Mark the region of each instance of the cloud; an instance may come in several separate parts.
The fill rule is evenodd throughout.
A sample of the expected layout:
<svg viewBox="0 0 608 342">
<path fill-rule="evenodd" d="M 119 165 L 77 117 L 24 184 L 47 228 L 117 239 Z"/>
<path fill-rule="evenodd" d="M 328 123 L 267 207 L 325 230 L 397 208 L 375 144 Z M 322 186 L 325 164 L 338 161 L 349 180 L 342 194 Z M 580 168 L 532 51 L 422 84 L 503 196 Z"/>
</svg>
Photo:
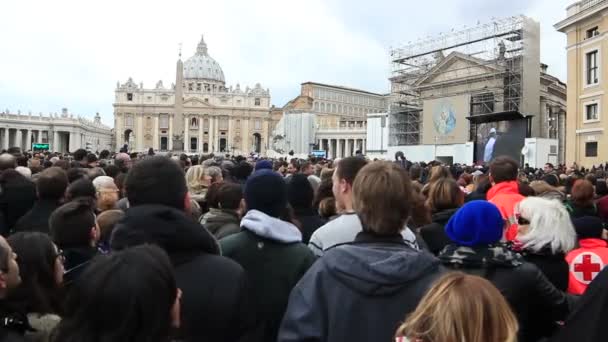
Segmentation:
<svg viewBox="0 0 608 342">
<path fill-rule="evenodd" d="M 123 82 L 130 77 L 150 88 L 161 78 L 167 85 L 174 82 L 179 42 L 183 44 L 183 59 L 194 53 L 201 34 L 205 35 L 210 54 L 222 66 L 228 85 L 254 86 L 257 82 L 270 89 L 273 103 L 279 107 L 299 94 L 300 82 L 311 81 L 339 84 L 379 92 L 388 92 L 388 47 L 458 28 L 489 21 L 492 16 L 498 17 L 523 13 L 542 19 L 542 58 L 559 77 L 565 77 L 565 37 L 550 26 L 564 16 L 567 0 L 459 1 L 429 0 L 422 2 L 381 0 L 374 2 L 359 0 L 311 0 L 304 2 L 272 0 L 250 1 L 125 1 L 111 0 L 100 2 L 23 0 L 3 3 L 3 18 L 0 22 L 0 76 L 0 108 L 49 113 L 67 107 L 73 112 L 91 117 L 99 111 L 105 124 L 112 125 L 114 90 L 117 80 Z"/>
</svg>

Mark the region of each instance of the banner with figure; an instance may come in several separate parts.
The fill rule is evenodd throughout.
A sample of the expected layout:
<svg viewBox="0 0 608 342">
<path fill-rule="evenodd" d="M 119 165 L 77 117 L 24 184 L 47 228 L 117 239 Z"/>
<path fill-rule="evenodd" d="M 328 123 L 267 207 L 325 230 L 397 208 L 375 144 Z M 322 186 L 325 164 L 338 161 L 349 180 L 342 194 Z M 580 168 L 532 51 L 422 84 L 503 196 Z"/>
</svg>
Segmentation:
<svg viewBox="0 0 608 342">
<path fill-rule="evenodd" d="M 470 95 L 463 95 L 427 100 L 424 101 L 423 110 L 423 135 L 422 144 L 453 144 L 464 143 L 468 141 L 469 129 L 469 123 L 466 118 L 469 112 L 469 105 Z"/>
</svg>

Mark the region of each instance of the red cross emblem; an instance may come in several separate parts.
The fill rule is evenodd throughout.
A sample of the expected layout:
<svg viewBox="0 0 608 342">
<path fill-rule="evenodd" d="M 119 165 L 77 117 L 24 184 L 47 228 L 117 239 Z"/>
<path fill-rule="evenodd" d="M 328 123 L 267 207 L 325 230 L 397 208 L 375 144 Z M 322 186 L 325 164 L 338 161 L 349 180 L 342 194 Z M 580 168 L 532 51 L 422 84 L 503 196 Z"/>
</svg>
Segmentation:
<svg viewBox="0 0 608 342">
<path fill-rule="evenodd" d="M 590 252 L 583 252 L 574 258 L 570 266 L 570 270 L 578 281 L 585 284 L 589 284 L 599 272 L 603 269 L 604 265 L 601 258 L 597 254 Z"/>
</svg>

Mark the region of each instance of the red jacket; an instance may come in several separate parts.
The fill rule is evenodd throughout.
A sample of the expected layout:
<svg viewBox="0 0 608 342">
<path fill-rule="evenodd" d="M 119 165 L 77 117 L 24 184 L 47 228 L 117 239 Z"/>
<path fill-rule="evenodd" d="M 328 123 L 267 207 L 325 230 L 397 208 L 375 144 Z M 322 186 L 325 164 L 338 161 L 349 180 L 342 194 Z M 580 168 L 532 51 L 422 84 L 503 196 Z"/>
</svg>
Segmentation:
<svg viewBox="0 0 608 342">
<path fill-rule="evenodd" d="M 593 238 L 579 240 L 580 248 L 573 250 L 566 255 L 566 260 L 569 265 L 569 279 L 568 292 L 572 294 L 580 295 L 584 293 L 587 287 L 608 262 L 608 242 L 601 239 Z"/>
<path fill-rule="evenodd" d="M 502 182 L 495 185 L 487 192 L 487 200 L 497 206 L 500 211 L 503 218 L 507 223 L 507 229 L 505 233 L 505 238 L 508 242 L 514 240 L 517 234 L 517 219 L 515 218 L 514 211 L 515 205 L 525 198 L 519 193 L 519 189 L 517 181 L 510 181 L 506 182 Z"/>
</svg>

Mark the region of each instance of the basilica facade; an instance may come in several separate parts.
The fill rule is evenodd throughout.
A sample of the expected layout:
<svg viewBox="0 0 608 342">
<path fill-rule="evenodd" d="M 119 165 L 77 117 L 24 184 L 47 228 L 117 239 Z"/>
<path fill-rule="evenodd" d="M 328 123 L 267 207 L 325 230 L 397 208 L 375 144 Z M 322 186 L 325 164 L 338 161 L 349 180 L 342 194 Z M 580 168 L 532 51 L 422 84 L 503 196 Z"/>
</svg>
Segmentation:
<svg viewBox="0 0 608 342">
<path fill-rule="evenodd" d="M 192 154 L 213 153 L 246 154 L 251 153 L 265 154 L 268 148 L 269 132 L 274 125 L 271 114 L 270 92 L 258 83 L 252 88 L 242 89 L 239 84 L 227 88 L 223 71 L 219 64 L 209 55 L 206 42 L 202 38 L 194 55 L 184 62 L 179 58 L 177 62 L 176 83 L 166 87 L 161 80 L 152 88 L 144 88 L 143 83 L 137 84 L 130 78 L 124 83 L 118 83 L 115 91 L 114 112 L 115 122 L 116 148 L 120 148 L 126 144 L 130 151 L 143 152 L 151 148 L 157 151 L 187 152 Z"/>
</svg>

